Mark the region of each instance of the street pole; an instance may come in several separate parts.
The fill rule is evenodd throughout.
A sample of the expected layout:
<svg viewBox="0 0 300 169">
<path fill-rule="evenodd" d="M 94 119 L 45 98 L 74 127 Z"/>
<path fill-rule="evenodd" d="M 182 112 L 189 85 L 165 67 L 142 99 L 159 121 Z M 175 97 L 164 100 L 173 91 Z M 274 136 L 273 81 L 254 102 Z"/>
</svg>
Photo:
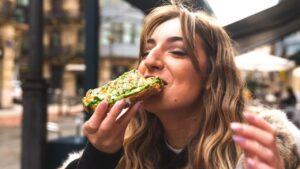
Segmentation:
<svg viewBox="0 0 300 169">
<path fill-rule="evenodd" d="M 42 39 L 43 35 L 43 0 L 30 0 L 29 9 L 29 41 L 30 47 L 28 61 L 28 70 L 24 82 L 22 86 L 23 90 L 23 107 L 22 130 L 22 142 L 21 165 L 21 169 L 43 169 L 47 167 L 45 165 L 46 161 L 46 140 L 47 132 L 46 128 L 47 116 L 47 88 L 46 83 L 42 76 L 43 58 L 43 43 Z"/>
<path fill-rule="evenodd" d="M 98 84 L 98 72 L 100 69 L 98 68 L 99 46 L 99 27 L 100 23 L 99 16 L 100 15 L 99 8 L 99 4 L 98 0 L 85 0 L 85 33 L 86 37 L 85 42 L 85 62 L 86 66 L 85 75 L 85 92 L 89 89 L 96 88 Z M 85 120 L 89 119 L 89 114 L 85 113 Z"/>
</svg>

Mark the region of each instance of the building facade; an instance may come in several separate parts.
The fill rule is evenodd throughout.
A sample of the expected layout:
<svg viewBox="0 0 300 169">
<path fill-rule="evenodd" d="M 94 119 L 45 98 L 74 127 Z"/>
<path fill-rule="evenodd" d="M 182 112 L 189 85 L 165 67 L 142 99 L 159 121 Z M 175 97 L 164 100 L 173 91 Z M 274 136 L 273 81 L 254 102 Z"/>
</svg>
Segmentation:
<svg viewBox="0 0 300 169">
<path fill-rule="evenodd" d="M 18 77 L 17 70 L 18 72 L 18 67 L 14 66 L 20 57 L 21 53 L 21 44 L 24 33 L 28 30 L 27 24 L 25 24 L 27 20 L 26 15 L 24 15 L 27 11 L 27 7 L 23 1 L 11 0 L 2 0 L 0 3 L 0 71 L 0 108 L 7 108 L 11 107 L 13 103 L 15 82 Z"/>
<path fill-rule="evenodd" d="M 44 77 L 47 81 L 49 85 L 49 102 L 55 102 L 62 99 L 60 98 L 71 99 L 75 98 L 80 99 L 84 94 L 84 75 L 85 65 L 84 58 L 85 34 L 84 11 L 84 0 L 44 0 L 44 17 L 45 17 L 43 42 L 44 44 Z M 125 2 L 120 0 L 100 0 L 100 13 L 99 44 L 99 85 L 103 84 L 124 72 L 135 67 L 137 62 L 139 40 L 139 34 L 143 17 L 142 12 L 133 8 Z M 22 70 L 26 73 L 26 63 L 23 62 Z"/>
<path fill-rule="evenodd" d="M 142 23 L 144 16 L 142 12 L 130 6 L 127 2 L 119 0 L 102 0 L 100 3 L 100 24 L 101 22 L 99 33 L 99 71 L 98 84 L 101 85 L 118 76 L 124 72 L 137 67 L 137 65 L 139 46 L 139 37 Z M 85 65 L 84 65 L 83 56 L 73 59 L 64 66 L 63 89 L 64 96 L 79 96 L 85 94 L 82 93 L 84 85 L 84 75 Z M 81 40 L 81 46 L 84 47 L 84 34 Z"/>
</svg>

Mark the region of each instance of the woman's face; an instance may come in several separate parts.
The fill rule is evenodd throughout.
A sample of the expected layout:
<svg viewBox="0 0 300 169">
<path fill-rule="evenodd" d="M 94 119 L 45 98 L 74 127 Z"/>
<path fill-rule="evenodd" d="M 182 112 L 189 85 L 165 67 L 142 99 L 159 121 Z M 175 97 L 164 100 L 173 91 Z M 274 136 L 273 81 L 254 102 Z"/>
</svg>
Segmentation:
<svg viewBox="0 0 300 169">
<path fill-rule="evenodd" d="M 159 94 L 152 97 L 144 101 L 143 105 L 146 110 L 155 113 L 164 112 L 187 111 L 196 107 L 202 88 L 204 84 L 201 77 L 194 67 L 191 60 L 187 54 L 186 47 L 184 43 L 179 19 L 175 18 L 167 21 L 158 26 L 154 31 L 150 38 L 146 40 L 145 48 L 143 52 L 143 58 L 138 68 L 139 72 L 146 77 L 157 76 L 161 78 L 165 85 L 163 91 Z M 201 57 L 199 65 L 202 72 L 205 70 L 205 63 L 206 57 L 203 51 L 202 47 L 199 42 L 197 46 L 197 51 L 198 57 Z"/>
</svg>

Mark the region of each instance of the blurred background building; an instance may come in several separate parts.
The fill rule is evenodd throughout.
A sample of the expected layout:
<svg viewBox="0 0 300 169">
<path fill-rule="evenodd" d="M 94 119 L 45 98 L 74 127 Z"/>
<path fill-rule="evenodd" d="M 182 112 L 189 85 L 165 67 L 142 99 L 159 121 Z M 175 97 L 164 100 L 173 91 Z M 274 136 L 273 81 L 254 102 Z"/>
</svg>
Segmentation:
<svg viewBox="0 0 300 169">
<path fill-rule="evenodd" d="M 298 65 L 300 64 L 300 28 L 296 26 L 300 19 L 297 10 L 297 0 L 273 0 L 261 2 L 255 1 L 241 2 L 237 0 L 220 1 L 214 0 L 200 1 L 192 1 L 195 6 L 201 7 L 211 15 L 229 31 L 236 44 L 239 54 L 257 51 L 293 61 L 294 65 L 283 70 L 268 71 L 250 70 L 242 70 L 244 78 L 255 97 L 257 93 L 262 94 L 261 100 L 271 89 L 280 90 L 286 86 L 291 86 L 299 100 L 300 96 L 300 78 Z M 48 84 L 48 100 L 52 103 L 62 102 L 64 100 L 72 100 L 79 102 L 84 93 L 84 79 L 85 63 L 84 59 L 85 41 L 84 0 L 44 0 L 44 34 L 43 38 L 44 52 L 43 75 Z M 151 0 L 144 3 L 133 0 L 101 0 L 100 5 L 101 9 L 99 22 L 101 23 L 99 41 L 99 79 L 98 86 L 116 77 L 120 74 L 137 66 L 139 39 L 143 17 L 153 5 L 157 5 L 160 1 Z M 1 70 L 0 75 L 0 108 L 10 108 L 14 103 L 22 102 L 22 92 L 21 85 L 28 68 L 26 62 L 30 48 L 28 33 L 28 10 L 29 0 L 1 0 L 0 5 L 0 66 Z"/>
<path fill-rule="evenodd" d="M 18 61 L 21 55 L 22 55 L 21 50 L 22 42 L 24 35 L 28 29 L 27 23 L 27 19 L 25 14 L 27 9 L 25 4 L 21 1 L 9 0 L 2 0 L 0 3 L 0 71 L 0 108 L 6 108 L 11 106 L 13 102 L 13 86 L 18 85 L 16 80 L 18 79 L 18 67 L 14 64 L 19 62 Z"/>
<path fill-rule="evenodd" d="M 43 72 L 49 86 L 48 93 L 50 103 L 62 101 L 64 99 L 80 99 L 84 93 L 84 73 L 85 69 L 84 54 L 85 47 L 84 46 L 85 37 L 84 24 L 84 0 L 44 0 L 44 56 Z M 292 60 L 299 65 L 300 41 L 300 36 L 299 31 L 282 31 L 278 33 L 267 34 L 268 38 L 260 39 L 251 41 L 251 37 L 257 36 L 265 29 L 276 29 L 284 26 L 279 24 L 280 18 L 276 21 L 269 20 L 265 27 L 254 24 L 247 28 L 243 22 L 249 23 L 259 21 L 262 15 L 266 16 L 270 15 L 269 9 L 283 6 L 284 2 L 296 0 L 288 0 L 284 1 L 276 0 L 268 1 L 261 3 L 254 8 L 249 4 L 258 4 L 254 2 L 243 2 L 232 0 L 222 2 L 215 0 L 209 0 L 205 1 L 195 1 L 195 6 L 200 6 L 211 15 L 217 18 L 218 21 L 233 34 L 233 39 L 238 41 L 240 54 L 254 50 L 258 50 L 265 53 Z M 128 70 L 136 67 L 138 54 L 139 38 L 144 12 L 147 12 L 147 4 L 132 0 L 125 1 L 119 0 L 102 0 L 100 3 L 101 10 L 100 19 L 101 24 L 99 42 L 99 68 L 99 85 L 100 85 Z M 2 0 L 0 3 L 0 66 L 1 70 L 0 77 L 0 108 L 10 108 L 14 102 L 22 102 L 22 91 L 21 86 L 24 75 L 26 75 L 27 66 L 26 62 L 30 48 L 27 32 L 28 28 L 28 10 L 29 0 Z M 300 88 L 299 71 L 296 66 L 291 69 L 280 71 L 276 71 L 269 73 L 260 73 L 260 76 L 271 76 L 271 81 L 276 80 L 278 84 L 292 86 L 299 99 L 300 95 Z M 257 77 L 255 71 L 245 71 L 245 77 Z M 244 36 L 249 37 L 248 44 L 243 40 L 237 39 Z M 157 1 L 148 1 L 149 5 L 153 5 Z M 140 9 L 133 7 L 132 4 L 140 8 Z M 263 77 L 258 77 L 260 82 Z"/>
<path fill-rule="evenodd" d="M 48 93 L 50 103 L 60 101 L 62 98 L 71 99 L 81 98 L 84 93 L 84 72 L 85 68 L 84 59 L 84 43 L 85 39 L 84 22 L 84 0 L 44 0 L 44 35 L 43 39 L 44 45 L 44 69 L 43 73 L 49 85 Z M 133 7 L 126 2 L 119 0 L 104 0 L 100 2 L 101 9 L 100 20 L 101 24 L 99 42 L 99 46 L 100 56 L 99 63 L 101 70 L 99 70 L 99 85 L 105 83 L 109 80 L 118 76 L 122 73 L 136 67 L 139 44 L 139 37 L 142 21 L 144 16 L 143 12 Z M 1 70 L 0 77 L 0 108 L 10 108 L 14 102 L 22 102 L 22 91 L 21 86 L 23 78 L 26 74 L 27 66 L 26 62 L 30 48 L 27 32 L 28 28 L 27 12 L 28 8 L 29 0 L 5 0 L 0 2 L 1 7 L 0 34 L 0 66 Z"/>
</svg>

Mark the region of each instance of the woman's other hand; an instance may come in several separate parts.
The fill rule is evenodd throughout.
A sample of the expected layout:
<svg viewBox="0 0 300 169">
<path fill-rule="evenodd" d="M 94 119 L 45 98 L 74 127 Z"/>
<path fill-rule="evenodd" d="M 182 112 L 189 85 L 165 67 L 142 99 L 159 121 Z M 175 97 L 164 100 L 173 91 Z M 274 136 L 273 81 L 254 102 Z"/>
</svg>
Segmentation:
<svg viewBox="0 0 300 169">
<path fill-rule="evenodd" d="M 237 123 L 231 123 L 231 127 L 234 133 L 233 138 L 236 144 L 240 146 L 244 150 L 245 156 L 245 169 L 284 169 L 284 165 L 283 160 L 280 155 L 276 145 L 276 131 L 268 122 L 261 118 L 250 113 L 245 113 L 244 116 L 247 124 Z"/>
<path fill-rule="evenodd" d="M 84 135 L 88 138 L 89 142 L 97 149 L 103 152 L 108 153 L 113 153 L 117 152 L 121 148 L 123 144 L 125 131 L 130 120 L 133 116 L 137 113 L 141 103 L 137 103 L 129 108 L 126 113 L 119 117 L 120 113 L 126 106 L 125 100 L 121 100 L 116 102 L 110 110 L 108 110 L 109 105 L 107 101 L 101 102 L 97 107 L 95 111 L 88 121 L 85 122 L 83 126 L 83 131 Z"/>
</svg>

